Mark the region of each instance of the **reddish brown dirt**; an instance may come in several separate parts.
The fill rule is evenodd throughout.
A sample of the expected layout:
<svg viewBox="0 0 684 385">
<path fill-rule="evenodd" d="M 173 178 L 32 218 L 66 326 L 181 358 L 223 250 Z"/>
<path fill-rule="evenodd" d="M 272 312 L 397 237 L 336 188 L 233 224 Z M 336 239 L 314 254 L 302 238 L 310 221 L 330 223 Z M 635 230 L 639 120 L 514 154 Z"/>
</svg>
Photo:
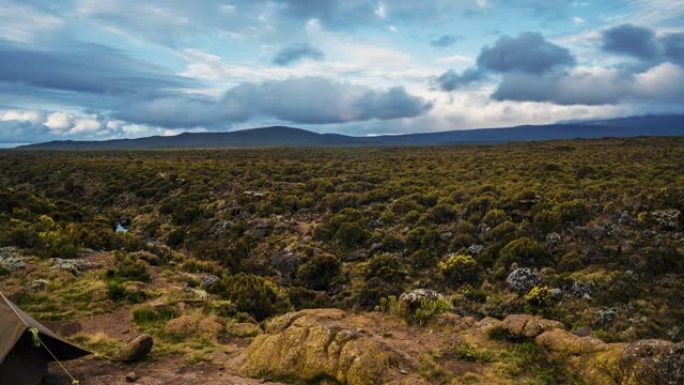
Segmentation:
<svg viewBox="0 0 684 385">
<path fill-rule="evenodd" d="M 189 365 L 178 359 L 169 358 L 127 365 L 89 358 L 80 359 L 64 363 L 74 377 L 79 380 L 80 385 L 120 385 L 133 383 L 140 385 L 256 385 L 260 384 L 271 385 L 287 385 L 282 383 L 266 382 L 260 380 L 243 378 L 229 374 L 225 368 L 203 363 Z M 49 369 L 50 373 L 44 385 L 72 385 L 69 377 L 55 364 L 51 364 Z M 139 378 L 133 382 L 127 381 L 126 374 L 133 371 Z"/>
</svg>

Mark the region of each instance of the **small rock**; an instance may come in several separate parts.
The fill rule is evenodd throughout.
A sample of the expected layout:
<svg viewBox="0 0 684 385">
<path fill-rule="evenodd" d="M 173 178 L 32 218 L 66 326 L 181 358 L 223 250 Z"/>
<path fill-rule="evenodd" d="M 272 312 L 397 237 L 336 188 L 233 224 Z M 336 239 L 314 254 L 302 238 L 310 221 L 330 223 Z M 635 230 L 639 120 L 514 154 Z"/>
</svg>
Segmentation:
<svg viewBox="0 0 684 385">
<path fill-rule="evenodd" d="M 547 235 L 545 239 L 547 245 L 553 247 L 560 245 L 562 240 L 561 235 L 555 232 L 554 232 L 547 234 Z"/>
<path fill-rule="evenodd" d="M 450 231 L 446 231 L 448 232 L 441 233 L 439 237 L 441 241 L 445 241 L 445 242 L 451 239 L 453 235 L 454 234 Z"/>
<path fill-rule="evenodd" d="M 587 326 L 577 327 L 573 332 L 574 335 L 581 337 L 585 337 L 591 335 L 592 331 L 591 327 Z"/>
<path fill-rule="evenodd" d="M 130 342 L 112 357 L 115 361 L 121 361 L 127 363 L 133 363 L 141 360 L 149 354 L 153 347 L 154 343 L 153 338 L 147 334 L 142 334 Z"/>
<path fill-rule="evenodd" d="M 41 291 L 46 289 L 48 285 L 48 281 L 44 279 L 38 279 L 33 281 L 31 285 L 31 289 L 35 291 Z"/>
<path fill-rule="evenodd" d="M 585 282 L 578 280 L 573 282 L 573 283 L 569 290 L 572 295 L 579 298 L 591 298 L 592 290 L 593 292 L 594 283 L 593 281 Z"/>
<path fill-rule="evenodd" d="M 129 382 L 135 382 L 139 378 L 136 373 L 137 372 L 132 371 L 128 373 L 127 373 L 125 377 L 126 381 Z"/>
<path fill-rule="evenodd" d="M 595 323 L 596 326 L 601 326 L 609 324 L 613 322 L 617 317 L 617 313 L 615 310 L 609 309 L 603 309 L 598 311 L 597 310 L 598 317 L 597 321 Z"/>
<path fill-rule="evenodd" d="M 210 290 L 220 279 L 218 276 L 210 274 L 204 274 L 200 279 L 200 287 L 205 290 Z"/>
<path fill-rule="evenodd" d="M 479 256 L 484 252 L 485 248 L 483 245 L 479 244 L 474 244 L 468 247 L 468 253 L 474 256 Z"/>
<path fill-rule="evenodd" d="M 77 275 L 82 271 L 88 270 L 101 267 L 101 265 L 87 260 L 81 259 L 73 259 L 52 258 L 50 261 L 52 265 L 51 269 L 65 270 Z"/>
<path fill-rule="evenodd" d="M 650 216 L 652 220 L 660 230 L 676 230 L 679 225 L 681 217 L 681 212 L 676 209 L 667 209 L 665 210 L 659 210 L 651 212 Z"/>
</svg>

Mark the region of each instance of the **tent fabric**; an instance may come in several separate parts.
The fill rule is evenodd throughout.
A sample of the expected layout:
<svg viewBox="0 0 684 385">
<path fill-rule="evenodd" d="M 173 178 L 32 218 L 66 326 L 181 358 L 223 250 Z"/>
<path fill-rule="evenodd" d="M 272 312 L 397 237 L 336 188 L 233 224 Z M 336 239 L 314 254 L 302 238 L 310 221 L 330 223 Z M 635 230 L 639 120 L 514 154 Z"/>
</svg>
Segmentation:
<svg viewBox="0 0 684 385">
<path fill-rule="evenodd" d="M 84 356 L 92 353 L 77 346 L 61 338 L 19 308 L 11 302 L 0 292 L 0 363 L 2 363 L 28 329 L 33 328 L 38 329 L 40 339 L 53 354 L 60 360 L 69 360 Z M 46 358 L 50 361 L 54 360 L 49 354 Z"/>
<path fill-rule="evenodd" d="M 48 355 L 44 348 L 35 346 L 29 334 L 25 333 L 0 365 L 0 385 L 40 385 L 47 373 L 47 359 Z"/>
</svg>

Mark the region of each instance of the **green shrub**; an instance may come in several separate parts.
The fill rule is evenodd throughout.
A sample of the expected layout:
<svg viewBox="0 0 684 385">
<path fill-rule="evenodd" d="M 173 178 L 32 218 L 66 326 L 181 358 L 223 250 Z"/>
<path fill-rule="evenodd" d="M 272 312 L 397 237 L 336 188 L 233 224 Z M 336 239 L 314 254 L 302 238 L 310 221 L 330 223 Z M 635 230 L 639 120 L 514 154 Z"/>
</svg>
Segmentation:
<svg viewBox="0 0 684 385">
<path fill-rule="evenodd" d="M 107 293 L 109 298 L 114 301 L 120 301 L 126 298 L 126 291 L 124 285 L 119 282 L 113 281 L 109 281 L 106 286 Z"/>
<path fill-rule="evenodd" d="M 590 215 L 590 208 L 586 201 L 579 199 L 572 200 L 563 202 L 557 205 L 554 209 L 559 216 L 561 221 L 564 223 L 570 223 L 578 225 L 582 224 L 588 220 Z"/>
<path fill-rule="evenodd" d="M 407 273 L 405 268 L 399 258 L 389 254 L 378 254 L 369 261 L 365 273 L 365 279 L 369 280 L 373 278 L 380 278 L 386 282 L 390 283 L 390 284 L 399 286 L 404 283 Z"/>
<path fill-rule="evenodd" d="M 466 283 L 472 283 L 478 281 L 480 277 L 480 269 L 476 261 L 471 256 L 463 254 L 450 254 L 445 260 L 441 261 L 438 265 L 439 270 L 447 283 L 451 286 L 457 286 Z"/>
<path fill-rule="evenodd" d="M 278 285 L 270 280 L 254 275 L 240 273 L 240 274 L 228 277 L 212 287 L 211 291 L 219 293 L 224 298 L 229 300 L 241 311 L 248 313 L 253 316 L 256 320 L 260 321 L 272 316 L 289 311 L 292 307 L 286 295 Z"/>
<path fill-rule="evenodd" d="M 115 260 L 115 264 L 113 268 L 109 269 L 105 272 L 105 278 L 108 280 L 113 280 L 118 282 L 129 281 L 135 281 L 148 282 L 150 279 L 150 275 L 147 269 L 147 265 L 142 261 L 131 254 L 120 251 L 116 253 Z"/>
<path fill-rule="evenodd" d="M 153 323 L 164 323 L 179 316 L 179 313 L 175 306 L 168 305 L 161 305 L 157 306 L 146 306 L 138 308 L 133 311 L 133 320 L 138 325 Z"/>
<path fill-rule="evenodd" d="M 476 347 L 464 342 L 459 344 L 454 351 L 455 358 L 466 361 L 473 362 L 481 364 L 485 364 L 490 363 L 494 361 L 496 357 L 494 353 L 490 350 Z"/>
<path fill-rule="evenodd" d="M 542 307 L 547 306 L 551 304 L 554 298 L 552 290 L 546 286 L 535 286 L 526 294 L 524 298 L 527 303 L 528 304 L 534 307 Z"/>
<path fill-rule="evenodd" d="M 325 291 L 330 290 L 332 282 L 338 277 L 341 271 L 341 263 L 337 257 L 327 254 L 321 254 L 313 257 L 298 267 L 296 276 L 296 280 L 307 288 L 314 290 Z"/>
<path fill-rule="evenodd" d="M 509 218 L 507 214 L 502 210 L 498 209 L 493 209 L 488 211 L 486 215 L 482 219 L 482 221 L 492 228 L 504 222 Z"/>
<path fill-rule="evenodd" d="M 430 209 L 427 214 L 427 217 L 435 223 L 446 223 L 454 221 L 457 219 L 457 213 L 453 206 L 446 204 L 442 203 L 438 204 Z"/>
<path fill-rule="evenodd" d="M 310 290 L 306 288 L 295 286 L 297 287 L 291 287 L 287 289 L 287 294 L 290 302 L 293 306 L 295 310 L 314 308 L 323 308 L 334 307 L 334 306 L 330 297 L 323 292 Z"/>
<path fill-rule="evenodd" d="M 552 261 L 541 244 L 533 239 L 526 237 L 522 237 L 509 242 L 500 252 L 499 262 L 504 264 L 504 266 L 508 266 L 513 263 L 517 263 L 523 266 L 544 266 L 550 264 Z"/>
<path fill-rule="evenodd" d="M 335 234 L 338 244 L 344 248 L 349 249 L 360 246 L 367 241 L 370 235 L 369 233 L 361 223 L 357 222 L 345 222 L 340 225 Z"/>
<path fill-rule="evenodd" d="M 379 303 L 375 309 L 377 311 L 384 311 L 404 319 L 407 323 L 412 324 L 424 325 L 436 315 L 450 311 L 452 307 L 450 303 L 440 295 L 436 300 L 422 300 L 417 306 L 411 307 L 406 306 L 403 302 L 399 301 L 396 296 L 392 295 L 380 299 Z"/>
</svg>

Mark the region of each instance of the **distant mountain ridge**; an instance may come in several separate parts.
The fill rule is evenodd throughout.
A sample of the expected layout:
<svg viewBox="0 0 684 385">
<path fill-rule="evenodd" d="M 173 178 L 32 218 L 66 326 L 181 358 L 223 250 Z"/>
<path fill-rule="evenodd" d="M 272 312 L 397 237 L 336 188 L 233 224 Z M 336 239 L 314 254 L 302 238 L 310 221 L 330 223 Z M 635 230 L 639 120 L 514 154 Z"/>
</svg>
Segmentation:
<svg viewBox="0 0 684 385">
<path fill-rule="evenodd" d="M 490 128 L 368 137 L 357 137 L 338 134 L 320 134 L 302 129 L 284 126 L 274 126 L 226 132 L 184 133 L 174 136 L 156 136 L 133 139 L 119 139 L 99 141 L 53 141 L 22 146 L 17 148 L 66 150 L 73 149 L 138 149 L 248 147 L 329 147 L 384 146 L 442 145 L 465 143 L 500 143 L 504 142 L 613 137 L 664 136 L 684 136 L 684 115 L 668 115 L 666 116 L 647 116 L 541 125 L 528 125 L 500 128 Z"/>
</svg>

